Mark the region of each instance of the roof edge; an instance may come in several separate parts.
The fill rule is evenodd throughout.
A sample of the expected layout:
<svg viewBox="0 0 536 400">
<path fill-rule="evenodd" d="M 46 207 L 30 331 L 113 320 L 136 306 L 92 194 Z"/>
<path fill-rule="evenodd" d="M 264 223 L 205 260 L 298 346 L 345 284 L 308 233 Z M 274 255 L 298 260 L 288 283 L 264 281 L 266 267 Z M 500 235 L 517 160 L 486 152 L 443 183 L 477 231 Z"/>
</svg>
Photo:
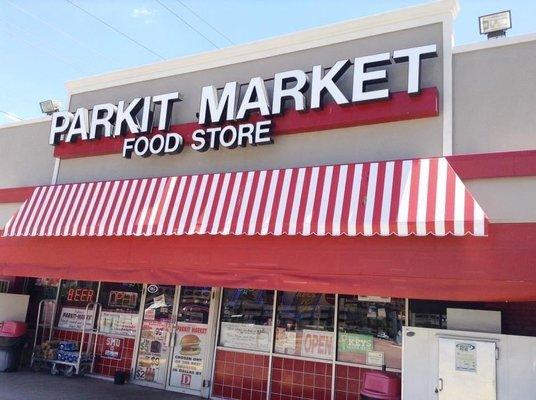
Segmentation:
<svg viewBox="0 0 536 400">
<path fill-rule="evenodd" d="M 49 121 L 51 120 L 51 116 L 43 116 L 39 117 L 27 119 L 24 119 L 20 121 L 11 122 L 4 124 L 0 124 L 0 130 L 9 128 L 13 128 L 15 127 L 28 125 L 41 123 L 44 122 Z"/>
<path fill-rule="evenodd" d="M 530 34 L 525 34 L 514 36 L 499 38 L 465 44 L 456 46 L 452 49 L 454 54 L 474 51 L 489 49 L 492 48 L 519 44 L 528 42 L 532 41 L 536 41 L 536 33 L 528 33 Z"/>
<path fill-rule="evenodd" d="M 233 64 L 285 54 L 302 50 L 339 43 L 371 36 L 443 21 L 447 18 L 455 19 L 459 10 L 458 0 L 439 0 L 433 2 L 355 19 L 261 40 L 179 58 L 111 72 L 70 81 L 65 84 L 68 94 L 76 94 L 148 80 L 215 68 Z"/>
</svg>

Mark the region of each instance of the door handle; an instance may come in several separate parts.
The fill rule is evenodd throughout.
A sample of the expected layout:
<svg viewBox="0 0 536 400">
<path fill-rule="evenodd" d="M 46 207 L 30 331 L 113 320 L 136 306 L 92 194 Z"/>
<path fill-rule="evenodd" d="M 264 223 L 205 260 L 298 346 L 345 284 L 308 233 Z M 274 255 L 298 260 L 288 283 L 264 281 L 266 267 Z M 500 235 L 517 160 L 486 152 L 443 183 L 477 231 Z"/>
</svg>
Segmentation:
<svg viewBox="0 0 536 400">
<path fill-rule="evenodd" d="M 435 390 L 435 393 L 438 393 L 443 390 L 443 380 L 444 379 L 440 378 L 438 379 L 438 383 Z"/>
</svg>

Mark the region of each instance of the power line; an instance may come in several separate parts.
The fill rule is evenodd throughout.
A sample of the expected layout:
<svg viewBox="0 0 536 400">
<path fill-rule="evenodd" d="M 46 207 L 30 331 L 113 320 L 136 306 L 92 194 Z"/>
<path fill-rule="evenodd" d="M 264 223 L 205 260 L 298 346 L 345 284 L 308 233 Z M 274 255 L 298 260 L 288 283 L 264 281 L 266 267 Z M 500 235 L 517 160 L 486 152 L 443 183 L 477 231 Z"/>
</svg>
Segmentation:
<svg viewBox="0 0 536 400">
<path fill-rule="evenodd" d="M 95 49 L 87 45 L 82 41 L 60 28 L 59 28 L 33 13 L 23 8 L 18 4 L 16 4 L 10 0 L 5 0 L 7 3 L 21 12 L 31 17 L 52 29 L 67 38 L 78 44 L 105 58 L 109 61 L 116 62 L 118 61 Z"/>
<path fill-rule="evenodd" d="M 194 27 L 190 24 L 183 18 L 180 16 L 170 8 L 159 0 L 154 0 L 166 9 L 184 24 L 204 38 L 214 46 L 214 47 L 219 49 L 220 47 L 201 32 Z"/>
<path fill-rule="evenodd" d="M 47 51 L 46 49 L 41 46 L 35 44 L 11 32 L 10 30 L 0 27 L 0 30 L 2 30 L 17 40 L 21 41 L 27 45 L 45 53 L 54 58 L 68 65 L 82 75 L 86 74 L 75 65 L 69 61 L 57 55 L 56 53 Z"/>
<path fill-rule="evenodd" d="M 210 27 L 216 32 L 224 38 L 231 44 L 235 44 L 229 37 L 222 32 L 217 29 L 216 27 L 211 24 L 200 15 L 197 13 L 195 11 L 180 0 L 176 0 L 176 1 L 202 21 Z"/>
<path fill-rule="evenodd" d="M 37 46 L 46 46 L 50 48 L 53 52 L 48 54 L 57 54 L 58 50 L 55 45 L 49 41 L 51 40 L 44 39 L 41 35 L 37 35 L 26 29 L 25 29 L 2 18 L 0 18 L 0 21 L 3 21 L 8 27 L 10 26 L 15 29 L 23 33 L 31 38 L 35 38 L 34 41 Z M 86 73 L 76 67 L 76 63 L 72 63 L 70 60 L 57 56 L 54 56 L 77 69 L 77 72 Z"/>
<path fill-rule="evenodd" d="M 77 8 L 106 26 L 110 29 L 121 35 L 130 41 L 141 47 L 155 56 L 161 59 L 161 60 L 165 60 L 165 57 L 157 53 L 144 45 L 125 33 L 116 28 L 97 16 L 70 0 L 64 0 L 73 6 Z"/>
</svg>

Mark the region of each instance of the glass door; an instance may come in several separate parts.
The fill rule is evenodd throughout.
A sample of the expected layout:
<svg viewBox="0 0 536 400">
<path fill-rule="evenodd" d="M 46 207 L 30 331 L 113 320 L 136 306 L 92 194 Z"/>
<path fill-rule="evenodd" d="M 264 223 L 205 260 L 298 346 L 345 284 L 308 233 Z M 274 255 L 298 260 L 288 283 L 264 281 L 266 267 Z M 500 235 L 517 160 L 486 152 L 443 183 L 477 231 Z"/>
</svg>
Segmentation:
<svg viewBox="0 0 536 400">
<path fill-rule="evenodd" d="M 209 287 L 203 287 L 181 286 L 177 312 L 177 320 L 175 328 L 168 384 L 168 390 L 208 397 L 210 390 L 209 380 L 211 373 L 214 344 L 217 302 L 216 290 Z"/>
<path fill-rule="evenodd" d="M 146 288 L 145 300 L 142 307 L 143 312 L 137 359 L 134 378 L 135 382 L 142 385 L 165 389 L 166 384 L 171 342 L 173 332 L 174 320 L 173 314 L 176 290 L 176 286 L 150 284 Z"/>
</svg>

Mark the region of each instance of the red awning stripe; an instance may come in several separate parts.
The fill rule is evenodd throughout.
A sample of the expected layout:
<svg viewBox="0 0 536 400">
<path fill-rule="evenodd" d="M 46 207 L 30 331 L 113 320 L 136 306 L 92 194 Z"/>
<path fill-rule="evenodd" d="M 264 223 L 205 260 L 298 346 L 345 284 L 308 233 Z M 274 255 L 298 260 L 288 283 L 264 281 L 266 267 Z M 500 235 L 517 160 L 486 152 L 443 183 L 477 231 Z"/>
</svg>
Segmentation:
<svg viewBox="0 0 536 400">
<path fill-rule="evenodd" d="M 6 225 L 4 236 L 91 236 L 215 234 L 256 235 L 377 235 L 424 236 L 430 234 L 441 236 L 449 234 L 460 236 L 468 234 L 484 237 L 487 233 L 487 217 L 444 158 L 427 159 L 241 172 L 70 184 L 38 187 Z"/>
</svg>

